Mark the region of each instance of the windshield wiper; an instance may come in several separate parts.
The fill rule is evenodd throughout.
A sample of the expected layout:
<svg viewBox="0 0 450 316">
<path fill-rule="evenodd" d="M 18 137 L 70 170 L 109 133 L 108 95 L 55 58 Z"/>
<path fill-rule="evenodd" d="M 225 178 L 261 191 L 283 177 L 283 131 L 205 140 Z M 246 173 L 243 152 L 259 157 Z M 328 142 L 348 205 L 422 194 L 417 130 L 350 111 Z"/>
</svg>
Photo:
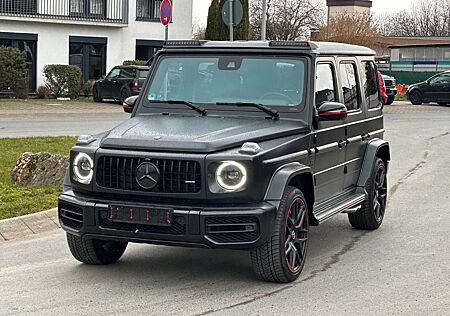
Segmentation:
<svg viewBox="0 0 450 316">
<path fill-rule="evenodd" d="M 278 111 L 275 110 L 262 104 L 246 102 L 217 102 L 216 105 L 234 105 L 240 107 L 253 107 L 258 109 L 270 115 L 273 119 L 278 120 L 280 116 L 279 115 Z"/>
<path fill-rule="evenodd" d="M 193 109 L 199 113 L 203 116 L 206 116 L 207 114 L 207 110 L 200 106 L 189 101 L 177 100 L 150 100 L 150 103 L 157 103 L 176 104 L 182 104 L 186 105 L 192 109 Z"/>
</svg>

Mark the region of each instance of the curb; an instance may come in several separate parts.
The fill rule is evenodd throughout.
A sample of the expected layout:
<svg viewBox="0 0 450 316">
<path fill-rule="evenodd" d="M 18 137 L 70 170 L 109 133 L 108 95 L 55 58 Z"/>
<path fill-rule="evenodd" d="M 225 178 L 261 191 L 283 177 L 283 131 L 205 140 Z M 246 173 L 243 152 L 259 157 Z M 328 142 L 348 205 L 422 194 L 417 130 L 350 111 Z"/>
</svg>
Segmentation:
<svg viewBox="0 0 450 316">
<path fill-rule="evenodd" d="M 9 219 L 1 220 L 0 223 L 0 243 L 41 233 L 53 230 L 60 228 L 59 222 L 57 216 L 57 207 L 49 210 L 37 213 L 22 216 Z"/>
</svg>

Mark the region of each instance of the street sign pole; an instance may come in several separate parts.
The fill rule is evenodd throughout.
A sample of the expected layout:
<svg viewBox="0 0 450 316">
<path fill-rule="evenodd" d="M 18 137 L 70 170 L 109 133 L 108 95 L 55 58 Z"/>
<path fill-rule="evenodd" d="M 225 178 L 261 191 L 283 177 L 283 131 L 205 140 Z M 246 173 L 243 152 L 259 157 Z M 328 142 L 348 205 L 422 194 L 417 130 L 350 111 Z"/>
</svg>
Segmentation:
<svg viewBox="0 0 450 316">
<path fill-rule="evenodd" d="M 234 41 L 234 18 L 233 14 L 234 8 L 234 0 L 230 0 L 229 3 L 229 13 L 230 11 L 229 18 L 230 23 L 229 25 L 230 41 Z"/>
<path fill-rule="evenodd" d="M 167 26 L 169 25 L 165 26 L 165 41 L 168 41 L 169 33 L 169 26 Z"/>
<path fill-rule="evenodd" d="M 261 27 L 261 40 L 264 41 L 266 40 L 266 36 L 267 18 L 267 0 L 263 0 L 262 3 L 262 8 Z"/>
</svg>

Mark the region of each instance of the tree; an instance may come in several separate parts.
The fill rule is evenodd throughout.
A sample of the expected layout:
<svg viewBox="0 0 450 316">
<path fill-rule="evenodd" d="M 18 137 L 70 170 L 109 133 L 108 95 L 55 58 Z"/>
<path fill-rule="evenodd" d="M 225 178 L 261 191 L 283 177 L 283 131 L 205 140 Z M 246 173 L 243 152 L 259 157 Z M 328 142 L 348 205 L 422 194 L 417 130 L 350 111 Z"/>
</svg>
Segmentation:
<svg viewBox="0 0 450 316">
<path fill-rule="evenodd" d="M 322 2 L 315 0 L 267 0 L 267 26 L 266 28 L 268 40 L 296 40 L 308 38 L 310 29 L 315 28 L 322 24 L 326 13 L 323 6 Z M 250 8 L 251 15 L 250 22 L 250 39 L 256 40 L 260 39 L 261 33 L 262 0 L 252 0 Z"/>
<path fill-rule="evenodd" d="M 229 40 L 229 31 L 228 27 L 223 23 L 221 12 L 226 0 L 213 0 L 209 8 L 207 25 L 205 34 L 205 38 L 209 40 Z M 234 40 L 248 40 L 249 36 L 249 0 L 234 0 L 242 3 L 244 12 L 242 21 L 234 29 Z"/>
<path fill-rule="evenodd" d="M 338 42 L 364 46 L 370 47 L 374 49 L 376 48 L 380 41 L 381 37 L 375 25 L 371 16 L 366 14 L 357 14 L 353 15 L 343 14 L 330 20 L 325 26 L 321 27 L 315 39 L 321 41 L 325 41 Z"/>
<path fill-rule="evenodd" d="M 0 46 L 0 92 L 9 91 L 13 92 L 14 96 L 20 98 L 26 98 L 26 86 L 27 80 L 26 61 L 24 55 L 16 48 Z"/>
<path fill-rule="evenodd" d="M 433 36 L 438 37 L 445 37 L 450 36 L 450 0 L 416 0 L 411 10 L 406 11 L 406 10 L 393 14 L 378 17 L 378 29 L 383 35 L 390 36 L 403 36 L 408 37 L 412 36 L 423 37 Z"/>
</svg>

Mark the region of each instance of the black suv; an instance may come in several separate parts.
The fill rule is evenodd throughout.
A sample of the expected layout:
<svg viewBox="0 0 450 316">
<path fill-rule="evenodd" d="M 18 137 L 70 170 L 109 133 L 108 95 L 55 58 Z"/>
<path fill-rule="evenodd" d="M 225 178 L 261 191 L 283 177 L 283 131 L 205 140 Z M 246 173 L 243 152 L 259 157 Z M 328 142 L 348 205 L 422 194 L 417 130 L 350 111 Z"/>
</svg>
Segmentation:
<svg viewBox="0 0 450 316">
<path fill-rule="evenodd" d="M 135 242 L 177 246 L 241 249 L 250 250 L 254 269 L 260 279 L 276 282 L 290 282 L 298 277 L 304 266 L 310 228 L 340 213 L 348 213 L 350 224 L 357 229 L 374 230 L 381 225 L 385 213 L 387 194 L 387 171 L 390 154 L 389 144 L 384 139 L 382 106 L 373 51 L 363 47 L 340 44 L 305 42 L 239 42 L 171 41 L 158 53 L 142 92 L 136 102 L 130 119 L 110 131 L 94 136 L 82 136 L 72 150 L 63 193 L 59 196 L 59 216 L 61 225 L 66 232 L 70 250 L 75 258 L 87 264 L 112 264 L 122 256 L 129 242 Z"/>
<path fill-rule="evenodd" d="M 129 66 L 118 66 L 113 68 L 107 76 L 103 79 L 96 81 L 93 87 L 93 97 L 95 102 L 101 102 L 105 99 L 120 100 L 124 100 L 130 96 L 138 95 L 149 73 L 149 66 L 135 66 L 131 65 Z"/>
<path fill-rule="evenodd" d="M 432 102 L 436 102 L 440 105 L 445 105 L 450 104 L 450 71 L 447 71 L 436 75 L 423 82 L 415 84 L 409 86 L 407 92 L 407 96 L 411 103 L 415 105 L 419 105 L 423 103 Z"/>
<path fill-rule="evenodd" d="M 396 79 L 393 77 L 382 74 L 382 78 L 385 84 L 386 90 L 386 94 L 388 98 L 385 104 L 388 105 L 389 105 L 393 104 L 395 100 L 395 96 L 396 96 L 398 91 L 396 87 Z"/>
</svg>

